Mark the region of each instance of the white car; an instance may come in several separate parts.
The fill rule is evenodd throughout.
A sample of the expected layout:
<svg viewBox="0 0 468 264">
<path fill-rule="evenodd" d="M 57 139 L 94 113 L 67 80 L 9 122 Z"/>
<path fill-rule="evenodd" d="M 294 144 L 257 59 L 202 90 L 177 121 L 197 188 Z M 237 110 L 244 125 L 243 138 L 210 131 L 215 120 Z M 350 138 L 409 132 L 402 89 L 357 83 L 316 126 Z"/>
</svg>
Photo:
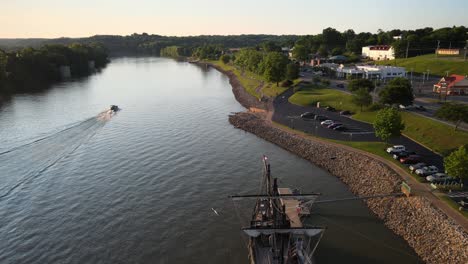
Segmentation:
<svg viewBox="0 0 468 264">
<path fill-rule="evenodd" d="M 401 145 L 395 145 L 392 147 L 390 147 L 386 149 L 386 152 L 392 154 L 401 152 L 406 150 L 405 146 Z"/>
<path fill-rule="evenodd" d="M 323 125 L 327 125 L 326 126 L 333 124 L 335 122 L 332 120 L 326 120 L 324 121 L 323 121 L 319 124 Z"/>
<path fill-rule="evenodd" d="M 426 177 L 426 179 L 429 183 L 430 182 L 441 180 L 451 179 L 451 177 L 444 173 L 436 173 Z"/>
<path fill-rule="evenodd" d="M 426 176 L 431 175 L 437 173 L 438 173 L 438 168 L 434 166 L 427 166 L 429 167 L 424 167 L 415 171 L 416 174 L 420 176 Z"/>
<path fill-rule="evenodd" d="M 409 167 L 410 172 L 413 173 L 414 173 L 415 170 L 425 167 L 427 165 L 424 163 L 419 163 L 411 165 Z"/>
</svg>

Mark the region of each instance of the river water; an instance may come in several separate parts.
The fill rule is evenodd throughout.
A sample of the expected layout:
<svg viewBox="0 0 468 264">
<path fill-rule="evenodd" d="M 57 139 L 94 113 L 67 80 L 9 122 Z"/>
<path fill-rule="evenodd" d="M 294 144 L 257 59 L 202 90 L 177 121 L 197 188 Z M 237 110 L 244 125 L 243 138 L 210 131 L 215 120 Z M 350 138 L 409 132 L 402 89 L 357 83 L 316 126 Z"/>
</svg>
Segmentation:
<svg viewBox="0 0 468 264">
<path fill-rule="evenodd" d="M 261 139 L 232 127 L 227 120 L 228 113 L 243 110 L 234 98 L 227 77 L 214 70 L 162 58 L 145 57 L 141 58 L 116 58 L 101 72 L 87 78 L 58 84 L 40 94 L 16 96 L 0 107 L 0 263 L 247 263 L 246 239 L 240 230 L 252 208 L 253 204 L 234 204 L 226 197 L 231 194 L 256 192 L 262 171 L 261 157 L 264 153 L 270 158 L 273 176 L 280 178 L 282 186 L 300 187 L 303 191 L 322 192 L 324 199 L 350 197 L 351 193 L 339 180 L 313 165 Z M 316 225 L 326 225 L 328 229 L 314 256 L 317 263 L 416 263 L 420 261 L 405 241 L 393 234 L 359 201 L 314 206 L 314 217 L 306 223 Z M 118 104 L 123 110 L 108 120 L 96 120 L 96 116 L 111 104 Z"/>
</svg>

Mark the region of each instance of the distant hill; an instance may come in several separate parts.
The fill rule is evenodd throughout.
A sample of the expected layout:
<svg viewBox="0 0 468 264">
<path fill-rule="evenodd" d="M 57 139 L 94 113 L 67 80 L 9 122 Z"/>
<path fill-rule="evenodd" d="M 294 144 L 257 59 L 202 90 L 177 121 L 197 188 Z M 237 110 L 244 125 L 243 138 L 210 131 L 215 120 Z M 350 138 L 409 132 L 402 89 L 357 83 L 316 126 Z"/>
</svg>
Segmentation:
<svg viewBox="0 0 468 264">
<path fill-rule="evenodd" d="M 426 55 L 418 56 L 405 59 L 400 59 L 385 61 L 376 62 L 376 64 L 381 65 L 388 65 L 405 67 L 408 72 L 413 68 L 414 72 L 419 73 L 425 72 L 429 69 L 431 74 L 442 76 L 446 75 L 446 70 L 451 74 L 468 75 L 468 61 L 464 61 L 462 56 L 440 56 L 440 54 L 437 58 L 435 54 L 430 54 Z"/>
<path fill-rule="evenodd" d="M 291 35 L 265 35 L 261 34 L 255 35 L 228 35 L 224 36 L 216 35 L 189 36 L 185 37 L 179 37 L 155 35 L 144 34 L 134 34 L 126 36 L 108 35 L 98 35 L 86 38 L 68 38 L 46 39 L 0 39 L 0 48 L 6 50 L 13 50 L 29 46 L 36 47 L 48 44 L 66 44 L 77 43 L 88 44 L 97 42 L 101 43 L 109 50 L 110 54 L 128 54 L 139 53 L 159 55 L 162 48 L 169 46 L 181 46 L 189 48 L 194 48 L 205 44 L 220 45 L 226 48 L 253 47 L 265 42 L 274 42 L 282 46 L 292 47 L 296 41 L 301 36 Z"/>
</svg>

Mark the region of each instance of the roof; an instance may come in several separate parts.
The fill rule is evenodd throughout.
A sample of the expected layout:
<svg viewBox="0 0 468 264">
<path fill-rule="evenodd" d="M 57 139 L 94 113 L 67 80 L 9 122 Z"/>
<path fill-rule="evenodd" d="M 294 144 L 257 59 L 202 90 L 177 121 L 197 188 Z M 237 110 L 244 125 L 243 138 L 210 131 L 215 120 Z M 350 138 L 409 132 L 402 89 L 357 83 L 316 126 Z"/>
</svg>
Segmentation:
<svg viewBox="0 0 468 264">
<path fill-rule="evenodd" d="M 332 60 L 347 60 L 347 57 L 342 55 L 336 55 L 338 56 L 333 56 L 328 59 Z"/>
<path fill-rule="evenodd" d="M 367 47 L 371 50 L 382 50 L 387 51 L 391 49 L 393 47 L 390 45 L 373 45 L 371 46 L 365 46 Z"/>
<path fill-rule="evenodd" d="M 447 77 L 444 77 L 438 82 L 439 86 L 442 82 L 446 82 L 447 83 L 447 87 L 452 87 L 457 83 L 462 81 L 466 78 L 464 77 L 466 76 L 453 74 Z"/>
</svg>

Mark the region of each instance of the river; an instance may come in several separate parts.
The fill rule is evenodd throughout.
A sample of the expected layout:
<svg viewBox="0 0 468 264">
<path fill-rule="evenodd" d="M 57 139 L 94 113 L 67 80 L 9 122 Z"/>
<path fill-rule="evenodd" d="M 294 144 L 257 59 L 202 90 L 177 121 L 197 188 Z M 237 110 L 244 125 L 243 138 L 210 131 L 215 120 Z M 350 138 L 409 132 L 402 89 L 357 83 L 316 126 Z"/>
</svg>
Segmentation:
<svg viewBox="0 0 468 264">
<path fill-rule="evenodd" d="M 254 205 L 234 204 L 226 197 L 231 194 L 254 192 L 258 187 L 262 170 L 261 158 L 264 153 L 270 158 L 273 176 L 280 178 L 280 185 L 299 187 L 304 191 L 324 193 L 323 199 L 348 197 L 352 196 L 345 185 L 328 173 L 274 145 L 233 127 L 228 123 L 227 114 L 244 109 L 235 101 L 227 77 L 214 70 L 163 58 L 145 57 L 116 58 L 102 71 L 87 78 L 60 83 L 39 94 L 17 95 L 0 107 L 0 263 L 247 263 L 246 239 L 239 231 Z M 317 263 L 418 263 L 419 259 L 405 241 L 393 234 L 360 201 L 316 205 L 308 224 L 326 225 L 328 229 L 314 256 Z M 118 104 L 123 110 L 107 121 L 96 121 L 95 116 L 112 104 Z"/>
</svg>

